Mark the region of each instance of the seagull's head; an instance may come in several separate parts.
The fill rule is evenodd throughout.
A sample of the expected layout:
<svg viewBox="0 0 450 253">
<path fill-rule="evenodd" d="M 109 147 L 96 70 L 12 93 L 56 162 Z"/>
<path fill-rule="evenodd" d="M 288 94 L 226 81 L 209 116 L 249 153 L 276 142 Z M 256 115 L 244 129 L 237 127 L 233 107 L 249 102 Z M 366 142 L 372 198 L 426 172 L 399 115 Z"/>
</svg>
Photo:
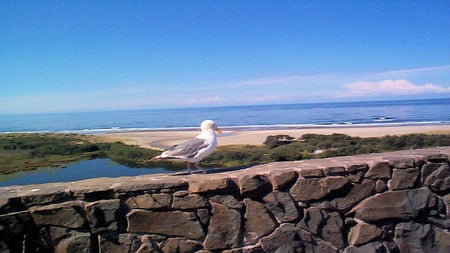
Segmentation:
<svg viewBox="0 0 450 253">
<path fill-rule="evenodd" d="M 222 134 L 222 130 L 219 129 L 214 121 L 210 120 L 204 120 L 201 124 L 201 130 L 204 131 L 202 132 L 211 130 L 215 131 L 220 134 L 221 132 Z"/>
</svg>

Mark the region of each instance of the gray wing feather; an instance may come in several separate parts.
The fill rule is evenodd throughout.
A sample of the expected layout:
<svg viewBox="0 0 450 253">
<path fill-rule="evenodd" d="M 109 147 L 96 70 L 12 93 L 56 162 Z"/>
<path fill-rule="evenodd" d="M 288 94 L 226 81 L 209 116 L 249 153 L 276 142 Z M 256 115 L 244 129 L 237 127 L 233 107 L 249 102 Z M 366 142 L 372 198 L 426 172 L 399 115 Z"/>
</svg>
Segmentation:
<svg viewBox="0 0 450 253">
<path fill-rule="evenodd" d="M 191 158 L 195 156 L 198 152 L 201 149 L 207 146 L 208 146 L 203 139 L 193 138 L 193 139 L 172 147 L 164 152 L 166 156 L 182 157 Z"/>
</svg>

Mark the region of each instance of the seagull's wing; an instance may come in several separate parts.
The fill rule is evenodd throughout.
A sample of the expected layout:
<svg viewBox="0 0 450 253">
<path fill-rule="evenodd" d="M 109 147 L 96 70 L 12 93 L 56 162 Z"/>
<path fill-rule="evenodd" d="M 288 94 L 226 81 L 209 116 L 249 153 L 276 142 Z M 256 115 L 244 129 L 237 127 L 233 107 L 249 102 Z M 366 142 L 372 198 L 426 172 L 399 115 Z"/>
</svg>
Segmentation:
<svg viewBox="0 0 450 253">
<path fill-rule="evenodd" d="M 198 138 L 194 138 L 192 139 L 187 141 L 173 147 L 163 152 L 163 157 L 168 158 L 184 158 L 186 159 L 191 158 L 197 155 L 200 150 L 208 146 L 205 141 L 206 140 Z"/>
</svg>

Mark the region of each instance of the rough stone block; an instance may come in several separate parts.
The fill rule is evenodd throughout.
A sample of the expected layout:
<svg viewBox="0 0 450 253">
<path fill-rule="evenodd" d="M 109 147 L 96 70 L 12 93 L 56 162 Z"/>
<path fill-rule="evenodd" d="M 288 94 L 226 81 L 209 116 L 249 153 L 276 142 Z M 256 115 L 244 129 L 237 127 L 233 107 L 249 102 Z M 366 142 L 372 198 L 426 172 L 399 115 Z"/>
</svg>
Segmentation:
<svg viewBox="0 0 450 253">
<path fill-rule="evenodd" d="M 187 253 L 196 252 L 197 250 L 201 250 L 204 246 L 199 242 L 191 240 L 187 240 L 183 238 L 170 238 L 161 244 L 161 250 L 164 252 L 168 252 Z"/>
<path fill-rule="evenodd" d="M 322 169 L 318 168 L 304 168 L 299 172 L 301 176 L 305 178 L 309 178 L 324 177 L 324 173 Z"/>
<path fill-rule="evenodd" d="M 237 209 L 242 209 L 243 205 L 242 202 L 238 201 L 234 196 L 230 195 L 215 195 L 209 198 L 210 202 L 214 202 L 215 203 L 224 205 L 230 208 Z"/>
<path fill-rule="evenodd" d="M 172 200 L 172 195 L 164 193 L 156 193 L 154 194 L 146 194 L 134 196 L 127 199 L 125 203 L 131 208 L 148 209 L 163 209 L 168 208 L 171 206 Z"/>
<path fill-rule="evenodd" d="M 406 169 L 394 169 L 393 171 L 392 178 L 388 183 L 390 189 L 393 190 L 400 190 L 404 189 L 413 188 L 415 187 L 418 180 L 419 173 L 419 169 L 417 168 L 408 168 Z"/>
<path fill-rule="evenodd" d="M 265 196 L 263 200 L 264 204 L 267 209 L 271 211 L 279 223 L 289 222 L 296 221 L 299 217 L 299 212 L 294 202 L 288 193 L 278 191 L 274 191 Z"/>
<path fill-rule="evenodd" d="M 391 177 L 391 164 L 390 166 L 389 162 L 378 162 L 371 166 L 369 166 L 369 170 L 366 172 L 365 177 L 373 179 L 390 179 Z"/>
<path fill-rule="evenodd" d="M 425 164 L 422 169 L 422 176 L 421 176 L 423 184 L 430 187 L 433 191 L 445 191 L 450 189 L 450 168 L 448 163 L 434 163 L 430 164 Z"/>
<path fill-rule="evenodd" d="M 385 158 L 388 160 L 390 165 L 395 168 L 402 169 L 411 168 L 415 167 L 415 164 L 416 162 L 414 158 L 396 157 L 388 157 L 390 158 Z"/>
<path fill-rule="evenodd" d="M 298 176 L 296 172 L 292 170 L 288 171 L 283 171 L 277 170 L 270 173 L 269 178 L 271 182 L 274 189 L 274 190 L 278 190 L 283 191 L 288 190 L 296 180 Z"/>
<path fill-rule="evenodd" d="M 232 189 L 234 185 L 234 183 L 231 179 L 227 178 L 222 178 L 216 179 L 215 178 L 211 179 L 195 180 L 189 181 L 189 192 L 193 193 L 197 193 L 216 192 L 218 191 L 223 192 Z"/>
<path fill-rule="evenodd" d="M 45 226 L 49 225 L 65 227 L 70 228 L 87 228 L 87 221 L 84 215 L 84 207 L 83 202 L 79 201 L 71 201 L 59 204 L 54 204 L 46 206 L 38 207 L 30 209 L 34 221 L 37 225 L 41 225 Z"/>
<path fill-rule="evenodd" d="M 241 214 L 239 211 L 229 208 L 224 205 L 219 204 L 212 202 L 212 213 L 210 223 L 208 229 L 208 233 L 204 242 L 204 246 L 206 250 L 216 251 L 221 249 L 234 248 L 241 246 L 241 244 L 239 240 L 241 227 Z"/>
<path fill-rule="evenodd" d="M 365 244 L 378 239 L 381 237 L 383 231 L 379 228 L 377 226 L 365 223 L 358 223 L 350 229 L 347 240 L 350 245 L 360 245 Z"/>
<path fill-rule="evenodd" d="M 295 184 L 291 187 L 290 193 L 294 200 L 299 201 L 305 202 L 320 199 L 326 196 L 332 192 L 340 189 L 347 185 L 350 182 L 347 178 L 339 176 L 328 176 L 330 177 L 318 178 L 299 178 Z"/>
<path fill-rule="evenodd" d="M 179 236 L 195 240 L 199 240 L 204 238 L 204 232 L 195 214 L 190 212 L 172 211 L 163 212 L 155 211 L 137 210 L 133 210 L 127 214 L 128 224 L 127 232 L 142 233 L 159 234 L 173 236 Z"/>
<path fill-rule="evenodd" d="M 204 208 L 207 204 L 207 200 L 203 197 L 197 194 L 189 194 L 191 195 L 183 196 L 174 196 L 173 199 L 172 208 L 176 209 L 180 209 L 184 210 L 189 209 Z"/>
<path fill-rule="evenodd" d="M 335 208 L 335 209 L 342 210 L 344 211 L 349 209 L 364 199 L 371 195 L 373 191 L 375 186 L 375 182 L 373 180 L 369 179 L 365 179 L 361 184 L 353 184 L 352 187 L 348 193 L 343 197 L 334 198 L 331 202 L 331 206 Z"/>
<path fill-rule="evenodd" d="M 264 205 L 256 201 L 246 198 L 248 199 L 244 199 L 244 203 L 246 207 L 246 211 L 244 215 L 245 220 L 244 221 L 244 244 L 252 244 L 257 241 L 260 237 L 264 236 L 272 232 L 276 227 L 276 222 L 272 219 Z"/>
<path fill-rule="evenodd" d="M 98 201 L 85 205 L 85 208 L 89 224 L 93 233 L 98 233 L 104 231 L 116 231 L 119 227 L 118 225 L 120 221 L 120 199 L 113 199 L 111 200 L 102 200 Z"/>
<path fill-rule="evenodd" d="M 350 211 L 350 213 L 355 213 L 355 217 L 367 222 L 388 219 L 395 219 L 410 220 L 417 217 L 419 213 L 428 209 L 430 203 L 434 197 L 429 189 L 425 188 L 387 192 L 386 192 L 367 198 L 361 202 Z"/>
<path fill-rule="evenodd" d="M 243 175 L 245 176 L 239 178 L 239 186 L 242 196 L 256 199 L 260 199 L 261 198 L 272 190 L 272 186 L 270 182 L 266 176 L 260 175 Z"/>
</svg>

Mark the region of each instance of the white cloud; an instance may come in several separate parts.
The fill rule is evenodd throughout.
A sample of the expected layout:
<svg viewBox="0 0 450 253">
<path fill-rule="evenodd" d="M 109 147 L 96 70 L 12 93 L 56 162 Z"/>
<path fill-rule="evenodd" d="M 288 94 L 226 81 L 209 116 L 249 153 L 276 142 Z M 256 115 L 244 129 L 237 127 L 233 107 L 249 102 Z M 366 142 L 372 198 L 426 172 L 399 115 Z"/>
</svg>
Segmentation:
<svg viewBox="0 0 450 253">
<path fill-rule="evenodd" d="M 362 97 L 384 95 L 406 95 L 429 94 L 446 93 L 450 93 L 450 87 L 442 87 L 431 83 L 419 85 L 407 80 L 383 80 L 381 81 L 360 81 L 344 84 L 343 87 L 348 90 L 340 97 L 353 97 L 358 96 Z"/>
</svg>

